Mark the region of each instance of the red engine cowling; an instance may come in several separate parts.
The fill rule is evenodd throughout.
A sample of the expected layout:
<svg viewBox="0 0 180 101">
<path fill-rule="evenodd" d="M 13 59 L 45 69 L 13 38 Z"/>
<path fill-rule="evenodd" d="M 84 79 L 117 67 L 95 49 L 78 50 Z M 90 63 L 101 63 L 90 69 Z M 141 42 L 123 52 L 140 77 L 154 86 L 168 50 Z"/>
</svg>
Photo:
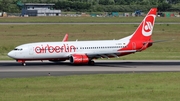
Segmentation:
<svg viewBox="0 0 180 101">
<path fill-rule="evenodd" d="M 71 54 L 70 61 L 72 64 L 88 64 L 89 60 L 88 56 L 85 54 L 73 54 L 72 56 Z"/>
</svg>

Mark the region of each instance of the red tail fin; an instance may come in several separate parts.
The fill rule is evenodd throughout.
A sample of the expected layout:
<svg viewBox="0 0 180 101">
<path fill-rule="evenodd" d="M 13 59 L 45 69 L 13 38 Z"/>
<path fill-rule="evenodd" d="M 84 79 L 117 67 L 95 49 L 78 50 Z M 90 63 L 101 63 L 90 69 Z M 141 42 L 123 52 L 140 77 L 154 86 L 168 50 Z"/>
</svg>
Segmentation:
<svg viewBox="0 0 180 101">
<path fill-rule="evenodd" d="M 138 40 L 141 41 L 139 40 L 146 41 L 150 41 L 151 39 L 151 37 L 154 25 L 156 15 L 157 9 L 158 8 L 154 8 L 150 9 L 150 10 L 144 19 L 133 34 L 131 38 L 131 40 Z"/>
</svg>

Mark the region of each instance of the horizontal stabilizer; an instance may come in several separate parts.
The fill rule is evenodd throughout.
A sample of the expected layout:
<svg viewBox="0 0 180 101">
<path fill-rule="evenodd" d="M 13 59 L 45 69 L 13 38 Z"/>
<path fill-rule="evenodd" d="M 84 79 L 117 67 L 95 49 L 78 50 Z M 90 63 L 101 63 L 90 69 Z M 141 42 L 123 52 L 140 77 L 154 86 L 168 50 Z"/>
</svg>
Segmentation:
<svg viewBox="0 0 180 101">
<path fill-rule="evenodd" d="M 166 40 L 159 40 L 151 42 L 149 43 L 157 43 L 161 42 L 172 41 L 176 39 L 168 39 Z"/>
</svg>

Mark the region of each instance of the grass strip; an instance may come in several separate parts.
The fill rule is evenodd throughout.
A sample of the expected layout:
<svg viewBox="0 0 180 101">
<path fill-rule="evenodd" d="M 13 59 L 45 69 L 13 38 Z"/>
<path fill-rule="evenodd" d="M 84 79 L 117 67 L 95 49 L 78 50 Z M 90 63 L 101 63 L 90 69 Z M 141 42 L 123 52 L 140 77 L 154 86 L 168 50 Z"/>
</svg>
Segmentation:
<svg viewBox="0 0 180 101">
<path fill-rule="evenodd" d="M 3 101 L 51 101 L 86 101 L 123 101 L 176 101 L 180 99 L 180 85 L 179 87 L 180 81 L 180 72 L 167 72 L 165 73 L 148 73 L 116 74 L 108 74 L 86 75 L 63 76 L 60 77 L 56 76 L 39 77 L 27 78 L 8 78 L 0 80 L 0 100 Z"/>
<path fill-rule="evenodd" d="M 37 23 L 39 22 L 44 23 L 42 22 L 47 23 L 49 22 L 54 23 L 75 23 L 80 22 L 89 23 L 87 22 L 91 23 L 95 22 L 104 23 L 109 23 L 113 22 L 115 23 L 122 22 L 120 23 L 125 22 L 136 22 L 140 23 L 143 19 L 145 17 L 5 17 L 3 18 L 4 17 L 0 18 L 0 22 L 2 23 L 7 22 L 11 23 L 20 22 L 29 23 L 29 22 L 33 23 Z M 156 22 L 180 22 L 179 18 L 177 17 L 157 17 L 156 20 Z"/>
<path fill-rule="evenodd" d="M 15 48 L 17 46 L 26 43 L 36 42 L 53 41 L 61 41 L 66 33 L 70 34 L 69 35 L 69 41 L 82 40 L 107 40 L 119 39 L 129 35 L 133 33 L 138 26 L 139 25 L 121 25 L 113 24 L 103 25 L 105 24 L 99 25 L 90 25 L 86 24 L 82 25 L 69 25 L 50 24 L 46 25 L 0 25 L 1 32 L 0 33 L 1 37 L 0 38 L 0 60 L 2 60 L 11 59 L 7 57 L 7 53 L 11 50 Z M 175 39 L 172 41 L 164 42 L 160 43 L 156 43 L 151 47 L 145 51 L 131 56 L 131 55 L 120 58 L 118 59 L 152 59 L 167 59 L 171 60 L 180 59 L 180 47 L 178 47 L 180 42 L 180 25 L 178 24 L 158 24 L 157 26 L 156 24 L 153 33 L 152 39 L 156 41 L 159 40 L 164 40 L 168 39 L 170 40 Z"/>
</svg>

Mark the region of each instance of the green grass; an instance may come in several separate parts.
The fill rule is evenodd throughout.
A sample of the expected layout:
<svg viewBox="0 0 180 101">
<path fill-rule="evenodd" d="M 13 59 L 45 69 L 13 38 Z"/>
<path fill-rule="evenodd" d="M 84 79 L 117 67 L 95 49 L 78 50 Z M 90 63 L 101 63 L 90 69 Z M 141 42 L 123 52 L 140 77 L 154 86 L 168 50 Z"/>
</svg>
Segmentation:
<svg viewBox="0 0 180 101">
<path fill-rule="evenodd" d="M 135 74 L 137 73 L 127 74 L 108 74 L 104 75 L 101 74 L 95 75 L 63 76 L 59 77 L 49 76 L 45 77 L 23 78 L 16 78 L 0 79 L 0 100 L 3 101 L 178 101 L 180 98 L 179 93 L 180 95 L 180 72 L 174 73 L 143 73 Z"/>
<path fill-rule="evenodd" d="M 85 25 L 87 24 L 79 25 L 65 25 L 53 24 L 48 25 L 50 24 L 46 25 L 0 25 L 1 32 L 0 33 L 0 60 L 2 60 L 11 59 L 7 57 L 8 50 L 9 51 L 13 49 L 17 46 L 26 43 L 34 42 L 51 41 L 61 41 L 66 33 L 70 34 L 69 35 L 69 40 L 71 41 L 75 41 L 76 39 L 81 40 L 104 40 L 108 39 L 110 40 L 115 39 L 119 39 L 129 35 L 132 34 L 137 27 L 139 25 L 121 25 L 117 24 L 103 25 Z M 159 24 L 157 26 L 156 24 L 153 33 L 152 39 L 156 41 L 157 40 L 175 39 L 176 40 L 166 42 L 158 43 L 156 43 L 151 47 L 143 52 L 138 53 L 120 58 L 118 59 L 143 59 L 141 60 L 148 59 L 166 59 L 173 60 L 180 59 L 180 46 L 179 48 L 180 40 L 180 25 L 178 24 L 161 24 L 163 25 Z"/>
<path fill-rule="evenodd" d="M 72 22 L 70 23 L 75 22 L 102 22 L 100 23 L 107 22 L 141 22 L 144 17 L 3 17 L 5 18 L 0 18 L 0 22 L 11 22 L 9 23 L 18 22 L 30 22 L 34 23 L 41 22 L 43 23 L 48 22 L 60 23 L 61 21 L 61 23 L 66 22 Z M 179 18 L 177 17 L 172 17 L 168 18 L 164 17 L 157 17 L 156 20 L 156 22 L 180 22 Z"/>
</svg>

